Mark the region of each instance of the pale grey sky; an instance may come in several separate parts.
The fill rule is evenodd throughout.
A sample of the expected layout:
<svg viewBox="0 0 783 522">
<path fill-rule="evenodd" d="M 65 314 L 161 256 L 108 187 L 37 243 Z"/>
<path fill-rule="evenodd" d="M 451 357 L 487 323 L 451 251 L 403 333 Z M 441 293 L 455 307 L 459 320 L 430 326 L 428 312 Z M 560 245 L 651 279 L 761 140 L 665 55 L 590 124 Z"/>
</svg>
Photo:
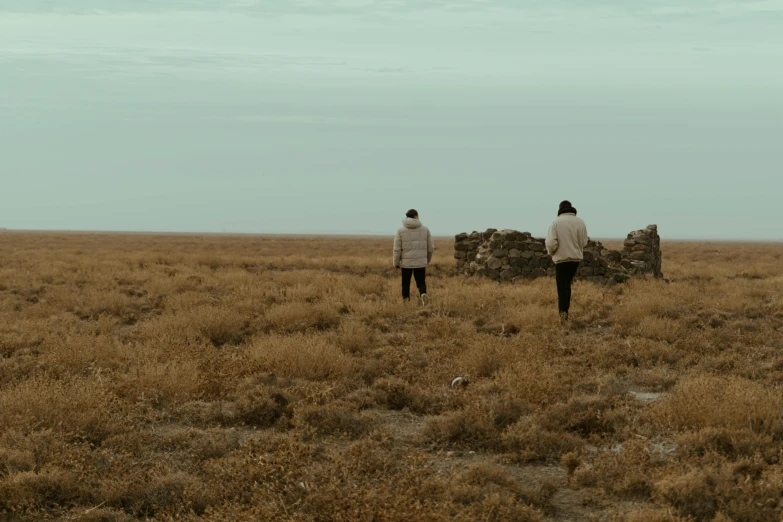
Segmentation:
<svg viewBox="0 0 783 522">
<path fill-rule="evenodd" d="M 594 236 L 617 237 L 655 221 L 665 237 L 781 239 L 783 102 L 783 1 L 667 0 L 611 0 L 600 2 L 569 0 L 265 0 L 0 0 L 0 227 L 34 229 L 313 233 L 394 233 L 407 208 L 416 207 L 433 232 L 441 235 L 490 227 L 522 229 L 543 236 L 561 198 L 572 199 Z"/>
</svg>

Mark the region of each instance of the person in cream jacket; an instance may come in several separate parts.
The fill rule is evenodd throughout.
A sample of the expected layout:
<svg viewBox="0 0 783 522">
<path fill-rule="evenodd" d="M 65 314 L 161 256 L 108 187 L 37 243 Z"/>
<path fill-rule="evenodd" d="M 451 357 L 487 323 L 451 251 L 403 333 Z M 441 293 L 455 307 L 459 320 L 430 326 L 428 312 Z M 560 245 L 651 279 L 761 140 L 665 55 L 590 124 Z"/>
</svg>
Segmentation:
<svg viewBox="0 0 783 522">
<path fill-rule="evenodd" d="M 567 322 L 571 298 L 571 287 L 572 283 L 583 257 L 583 249 L 587 246 L 588 238 L 586 226 L 583 220 L 577 216 L 577 212 L 568 199 L 560 203 L 557 218 L 549 228 L 546 244 L 547 251 L 551 255 L 556 268 L 556 279 L 558 295 L 558 303 L 561 322 Z"/>
<path fill-rule="evenodd" d="M 434 250 L 434 244 L 429 228 L 423 226 L 415 209 L 411 209 L 406 213 L 406 217 L 403 221 L 403 227 L 399 229 L 394 240 L 393 259 L 394 268 L 402 268 L 402 296 L 404 300 L 410 300 L 410 287 L 411 277 L 414 277 L 421 297 L 422 303 L 426 305 L 428 301 L 426 282 L 426 268 L 432 258 Z"/>
</svg>

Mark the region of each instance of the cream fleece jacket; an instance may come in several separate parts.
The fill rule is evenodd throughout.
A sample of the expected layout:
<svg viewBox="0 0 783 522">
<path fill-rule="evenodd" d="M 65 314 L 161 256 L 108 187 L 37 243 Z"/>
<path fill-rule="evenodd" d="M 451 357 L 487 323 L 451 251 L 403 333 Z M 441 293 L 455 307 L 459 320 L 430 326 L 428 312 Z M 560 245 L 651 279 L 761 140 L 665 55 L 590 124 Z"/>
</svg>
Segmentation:
<svg viewBox="0 0 783 522">
<path fill-rule="evenodd" d="M 399 229 L 394 240 L 393 261 L 394 267 L 411 268 L 419 268 L 426 267 L 431 260 L 434 249 L 434 242 L 428 228 L 421 223 L 418 219 L 406 218 L 403 222 L 403 227 Z"/>
<path fill-rule="evenodd" d="M 563 213 L 550 226 L 546 242 L 546 247 L 555 264 L 572 261 L 581 261 L 583 258 L 583 250 L 586 246 L 588 242 L 587 230 L 584 221 L 573 213 Z"/>
</svg>

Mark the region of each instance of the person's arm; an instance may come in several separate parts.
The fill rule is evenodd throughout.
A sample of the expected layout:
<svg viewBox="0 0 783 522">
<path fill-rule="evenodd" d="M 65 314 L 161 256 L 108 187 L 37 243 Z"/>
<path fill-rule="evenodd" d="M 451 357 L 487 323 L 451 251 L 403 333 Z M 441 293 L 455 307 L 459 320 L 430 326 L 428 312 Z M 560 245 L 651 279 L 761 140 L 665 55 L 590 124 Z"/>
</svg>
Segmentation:
<svg viewBox="0 0 783 522">
<path fill-rule="evenodd" d="M 547 250 L 548 254 L 551 256 L 555 254 L 557 250 L 559 245 L 557 231 L 555 223 L 552 223 L 549 229 L 547 237 L 545 243 Z"/>
<path fill-rule="evenodd" d="M 427 261 L 428 265 L 431 262 L 435 248 L 434 241 L 430 232 L 428 228 L 427 233 L 428 253 L 427 257 Z"/>
<path fill-rule="evenodd" d="M 583 236 L 582 241 L 582 249 L 586 248 L 587 245 L 589 241 L 588 231 L 587 233 L 586 225 L 583 224 L 582 229 Z"/>
<path fill-rule="evenodd" d="M 394 243 L 393 254 L 393 265 L 395 268 L 399 268 L 401 263 L 402 249 L 402 241 L 400 232 L 398 231 L 395 237 Z"/>
</svg>

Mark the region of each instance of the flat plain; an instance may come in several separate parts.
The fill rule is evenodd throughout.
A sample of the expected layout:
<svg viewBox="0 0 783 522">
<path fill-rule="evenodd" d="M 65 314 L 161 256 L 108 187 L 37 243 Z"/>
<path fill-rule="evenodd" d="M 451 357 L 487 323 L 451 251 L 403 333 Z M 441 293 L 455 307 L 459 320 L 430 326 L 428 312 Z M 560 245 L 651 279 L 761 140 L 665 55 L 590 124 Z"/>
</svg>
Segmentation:
<svg viewBox="0 0 783 522">
<path fill-rule="evenodd" d="M 402 303 L 397 272 L 391 266 L 391 238 L 97 234 L 0 232 L 0 520 L 128 521 L 133 520 L 429 521 L 448 520 L 778 521 L 783 513 L 783 336 L 783 244 L 663 242 L 663 270 L 668 280 L 635 280 L 612 288 L 577 282 L 570 327 L 558 324 L 554 281 L 546 279 L 504 285 L 455 275 L 451 241 L 442 238 L 428 276 L 431 304 Z M 460 375 L 468 385 L 449 386 Z"/>
</svg>

